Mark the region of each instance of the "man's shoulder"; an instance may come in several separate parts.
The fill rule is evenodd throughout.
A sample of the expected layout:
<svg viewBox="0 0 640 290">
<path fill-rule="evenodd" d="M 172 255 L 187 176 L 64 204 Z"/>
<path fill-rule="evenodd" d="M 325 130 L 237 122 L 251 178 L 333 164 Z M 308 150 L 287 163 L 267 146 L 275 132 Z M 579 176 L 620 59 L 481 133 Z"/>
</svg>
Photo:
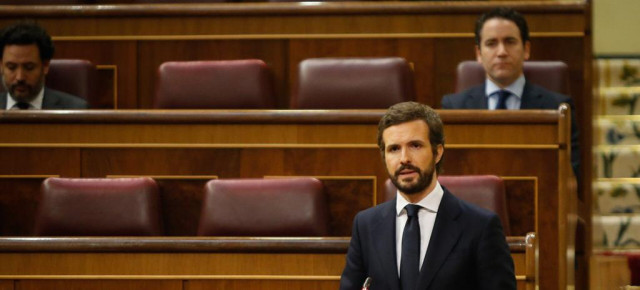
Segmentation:
<svg viewBox="0 0 640 290">
<path fill-rule="evenodd" d="M 356 216 L 356 218 L 361 219 L 368 220 L 374 218 L 381 216 L 379 215 L 387 214 L 393 210 L 395 209 L 396 199 L 393 199 L 377 205 L 373 207 L 368 208 L 359 212 Z"/>
<path fill-rule="evenodd" d="M 475 102 L 469 102 L 469 99 L 476 97 L 484 96 L 484 85 L 478 85 L 458 93 L 454 93 L 445 95 L 442 99 L 441 103 L 443 109 L 478 109 L 472 104 Z"/>
<path fill-rule="evenodd" d="M 570 103 L 572 102 L 570 97 L 560 93 L 549 90 L 543 87 L 533 83 L 527 82 L 524 89 L 526 93 L 533 95 L 537 95 L 543 98 L 549 102 L 552 102 L 556 107 L 561 103 Z"/>
<path fill-rule="evenodd" d="M 43 109 L 84 109 L 88 108 L 88 103 L 83 99 L 79 97 L 60 91 L 45 87 L 45 94 L 43 102 Z"/>
</svg>

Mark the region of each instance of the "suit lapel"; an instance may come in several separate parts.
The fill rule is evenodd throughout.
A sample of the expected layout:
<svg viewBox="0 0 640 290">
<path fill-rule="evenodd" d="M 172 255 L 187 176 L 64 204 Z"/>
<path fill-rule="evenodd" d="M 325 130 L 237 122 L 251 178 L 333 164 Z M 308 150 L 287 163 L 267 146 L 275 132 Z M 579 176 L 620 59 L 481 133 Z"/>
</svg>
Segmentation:
<svg viewBox="0 0 640 290">
<path fill-rule="evenodd" d="M 522 96 L 520 109 L 542 109 L 544 104 L 542 102 L 542 96 L 540 92 L 533 86 L 530 83 L 526 82 L 524 87 Z"/>
<path fill-rule="evenodd" d="M 488 100 L 486 96 L 485 95 L 485 85 L 481 85 L 483 86 L 479 86 L 475 87 L 469 91 L 469 95 L 468 102 L 466 105 L 467 110 L 468 109 L 488 109 Z"/>
<path fill-rule="evenodd" d="M 460 236 L 462 230 L 457 220 L 461 210 L 458 200 L 451 194 L 448 190 L 444 189 L 444 194 L 440 205 L 438 211 L 426 255 L 420 273 L 417 289 L 427 289 L 433 280 L 437 273 L 449 254 L 456 245 Z"/>
<path fill-rule="evenodd" d="M 390 289 L 400 290 L 397 266 L 395 233 L 396 229 L 395 221 L 396 217 L 395 207 L 396 203 L 394 198 L 393 202 L 388 202 L 386 208 L 383 209 L 379 220 L 372 232 L 374 247 L 377 253 L 373 256 L 377 258 L 381 271 L 385 276 L 383 280 L 388 281 Z"/>
<path fill-rule="evenodd" d="M 0 99 L 0 110 L 6 110 L 7 103 L 8 93 L 3 93 L 1 98 Z"/>
</svg>

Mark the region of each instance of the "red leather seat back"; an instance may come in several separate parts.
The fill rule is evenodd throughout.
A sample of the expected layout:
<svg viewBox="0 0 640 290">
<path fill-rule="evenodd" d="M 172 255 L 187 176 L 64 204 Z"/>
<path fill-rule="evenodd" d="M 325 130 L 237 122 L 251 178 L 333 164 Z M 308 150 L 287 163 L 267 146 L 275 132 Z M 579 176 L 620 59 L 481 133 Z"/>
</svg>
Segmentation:
<svg viewBox="0 0 640 290">
<path fill-rule="evenodd" d="M 271 76 L 265 63 L 261 60 L 250 59 L 248 60 L 205 61 L 165 62 L 159 67 L 155 106 L 157 108 L 194 109 L 251 109 L 274 108 L 275 100 Z"/>
<path fill-rule="evenodd" d="M 86 100 L 91 104 L 95 99 L 97 95 L 95 81 L 97 77 L 97 69 L 95 65 L 88 60 L 74 59 L 52 59 L 50 63 L 49 73 L 47 75 L 45 81 L 47 87 L 74 95 Z"/>
<path fill-rule="evenodd" d="M 205 193 L 198 232 L 199 236 L 326 236 L 328 232 L 328 206 L 322 183 L 314 178 L 294 178 L 290 179 L 250 179 L 210 180 L 205 187 Z"/>
<path fill-rule="evenodd" d="M 505 235 L 510 235 L 510 225 L 504 183 L 498 176 L 488 175 L 470 175 L 466 176 L 438 176 L 439 183 L 457 197 L 463 200 L 483 208 L 488 209 L 496 213 L 501 219 Z M 393 184 L 389 178 L 385 184 L 385 200 L 390 200 L 396 197 L 397 189 Z"/>
<path fill-rule="evenodd" d="M 293 95 L 291 106 L 298 109 L 385 109 L 394 104 L 401 102 L 415 100 L 415 88 L 412 71 L 404 58 L 392 57 L 390 58 L 321 58 L 304 60 L 299 65 L 299 76 L 297 90 Z"/>
<path fill-rule="evenodd" d="M 36 222 L 36 235 L 45 236 L 149 236 L 162 235 L 162 218 L 160 212 L 161 207 L 156 182 L 150 178 L 120 178 L 116 179 L 100 178 L 48 178 L 42 184 L 42 196 Z"/>
<path fill-rule="evenodd" d="M 570 95 L 569 74 L 568 66 L 563 61 L 526 61 L 523 68 L 525 77 L 527 81 L 545 88 L 548 90 L 560 93 L 566 95 Z M 456 92 L 461 92 L 474 86 L 483 84 L 485 82 L 486 74 L 481 64 L 476 61 L 463 61 L 457 66 L 456 88 Z"/>
</svg>

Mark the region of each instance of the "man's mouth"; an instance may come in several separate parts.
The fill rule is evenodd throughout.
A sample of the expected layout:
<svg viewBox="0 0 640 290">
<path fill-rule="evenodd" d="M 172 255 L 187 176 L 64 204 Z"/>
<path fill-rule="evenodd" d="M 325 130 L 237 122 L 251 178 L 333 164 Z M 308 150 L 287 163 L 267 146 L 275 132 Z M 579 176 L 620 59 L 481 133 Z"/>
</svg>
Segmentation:
<svg viewBox="0 0 640 290">
<path fill-rule="evenodd" d="M 14 85 L 13 88 L 14 91 L 26 91 L 30 88 L 26 85 Z"/>
</svg>

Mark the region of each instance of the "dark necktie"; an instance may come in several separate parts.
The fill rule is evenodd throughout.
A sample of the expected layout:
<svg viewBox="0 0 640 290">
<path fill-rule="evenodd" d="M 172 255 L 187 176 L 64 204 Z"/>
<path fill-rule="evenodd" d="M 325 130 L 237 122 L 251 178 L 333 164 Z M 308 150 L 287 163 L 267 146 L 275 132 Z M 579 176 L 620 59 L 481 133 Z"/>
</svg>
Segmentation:
<svg viewBox="0 0 640 290">
<path fill-rule="evenodd" d="M 420 248 L 420 229 L 418 217 L 418 212 L 421 206 L 413 204 L 408 204 L 405 208 L 407 212 L 408 218 L 404 228 L 402 242 L 400 274 L 401 288 L 403 290 L 415 290 L 419 274 Z"/>
<path fill-rule="evenodd" d="M 21 110 L 28 110 L 30 108 L 30 104 L 25 102 L 17 102 L 15 106 L 19 108 Z"/>
<path fill-rule="evenodd" d="M 506 105 L 506 101 L 511 95 L 512 94 L 508 91 L 504 90 L 501 90 L 497 92 L 499 98 L 498 101 L 496 108 L 496 110 L 505 109 L 507 109 Z"/>
</svg>

